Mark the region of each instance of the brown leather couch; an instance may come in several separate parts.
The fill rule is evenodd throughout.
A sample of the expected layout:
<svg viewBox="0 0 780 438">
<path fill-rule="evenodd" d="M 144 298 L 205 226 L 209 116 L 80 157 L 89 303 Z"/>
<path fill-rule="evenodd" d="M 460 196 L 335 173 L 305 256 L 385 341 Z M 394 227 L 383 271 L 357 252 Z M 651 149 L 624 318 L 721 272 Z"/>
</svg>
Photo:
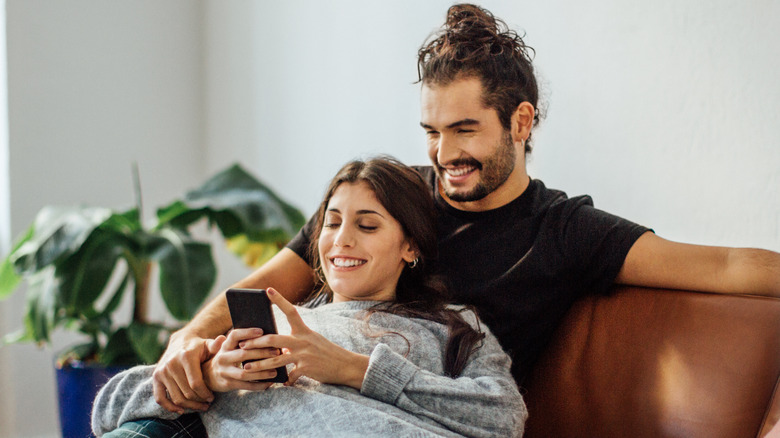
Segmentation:
<svg viewBox="0 0 780 438">
<path fill-rule="evenodd" d="M 711 438 L 780 436 L 780 298 L 712 294 L 654 289 L 620 287 L 608 297 L 589 297 L 576 303 L 524 386 L 529 415 L 526 438 L 573 437 L 704 437 Z"/>
</svg>

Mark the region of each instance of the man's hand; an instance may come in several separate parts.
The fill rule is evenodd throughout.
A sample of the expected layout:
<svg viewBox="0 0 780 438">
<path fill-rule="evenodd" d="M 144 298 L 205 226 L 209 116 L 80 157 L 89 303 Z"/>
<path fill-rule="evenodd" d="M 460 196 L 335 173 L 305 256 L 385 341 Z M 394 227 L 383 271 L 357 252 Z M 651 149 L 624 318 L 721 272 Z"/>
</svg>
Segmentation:
<svg viewBox="0 0 780 438">
<path fill-rule="evenodd" d="M 210 403 L 213 399 L 213 395 L 204 382 L 201 370 L 201 364 L 211 358 L 220 347 L 213 341 L 208 340 L 195 336 L 186 336 L 177 332 L 172 335 L 167 349 L 155 368 L 153 375 L 153 390 L 155 401 L 168 411 L 184 414 L 184 409 L 204 411 L 208 409 Z"/>
</svg>

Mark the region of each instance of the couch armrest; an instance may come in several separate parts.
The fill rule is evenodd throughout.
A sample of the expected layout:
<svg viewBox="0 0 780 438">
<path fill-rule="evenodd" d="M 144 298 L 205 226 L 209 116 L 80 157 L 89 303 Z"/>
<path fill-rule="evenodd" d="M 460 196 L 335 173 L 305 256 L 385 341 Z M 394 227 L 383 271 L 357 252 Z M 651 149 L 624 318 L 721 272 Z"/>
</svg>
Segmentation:
<svg viewBox="0 0 780 438">
<path fill-rule="evenodd" d="M 654 289 L 620 287 L 610 296 L 585 298 L 574 305 L 529 377 L 525 394 L 529 415 L 526 437 L 753 437 L 766 435 L 780 416 L 778 385 L 780 381 L 780 298 L 712 294 Z"/>
</svg>

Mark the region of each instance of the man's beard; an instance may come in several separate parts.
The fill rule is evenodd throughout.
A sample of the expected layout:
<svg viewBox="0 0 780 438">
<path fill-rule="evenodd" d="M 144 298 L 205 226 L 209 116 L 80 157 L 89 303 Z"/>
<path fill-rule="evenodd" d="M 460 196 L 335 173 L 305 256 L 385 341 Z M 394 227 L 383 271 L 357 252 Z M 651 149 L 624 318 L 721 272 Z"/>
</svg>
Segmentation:
<svg viewBox="0 0 780 438">
<path fill-rule="evenodd" d="M 471 202 L 481 200 L 501 186 L 508 178 L 514 169 L 516 156 L 516 152 L 510 131 L 504 131 L 503 138 L 496 148 L 495 153 L 485 158 L 483 163 L 471 158 L 456 160 L 451 164 L 456 165 L 469 165 L 479 169 L 480 179 L 472 190 L 467 192 L 460 192 L 443 184 L 446 196 L 451 200 L 457 202 Z M 444 169 L 437 164 L 434 168 L 440 181 L 445 181 L 443 175 Z"/>
</svg>

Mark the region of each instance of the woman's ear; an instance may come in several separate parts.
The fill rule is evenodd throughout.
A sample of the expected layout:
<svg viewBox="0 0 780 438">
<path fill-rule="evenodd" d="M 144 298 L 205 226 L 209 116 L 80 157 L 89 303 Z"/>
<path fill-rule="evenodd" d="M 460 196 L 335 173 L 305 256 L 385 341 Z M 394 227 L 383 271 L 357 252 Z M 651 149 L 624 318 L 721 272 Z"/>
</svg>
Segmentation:
<svg viewBox="0 0 780 438">
<path fill-rule="evenodd" d="M 409 241 L 405 241 L 402 248 L 402 258 L 405 262 L 410 263 L 419 257 L 419 252 L 416 247 L 417 246 L 412 245 Z"/>
</svg>

